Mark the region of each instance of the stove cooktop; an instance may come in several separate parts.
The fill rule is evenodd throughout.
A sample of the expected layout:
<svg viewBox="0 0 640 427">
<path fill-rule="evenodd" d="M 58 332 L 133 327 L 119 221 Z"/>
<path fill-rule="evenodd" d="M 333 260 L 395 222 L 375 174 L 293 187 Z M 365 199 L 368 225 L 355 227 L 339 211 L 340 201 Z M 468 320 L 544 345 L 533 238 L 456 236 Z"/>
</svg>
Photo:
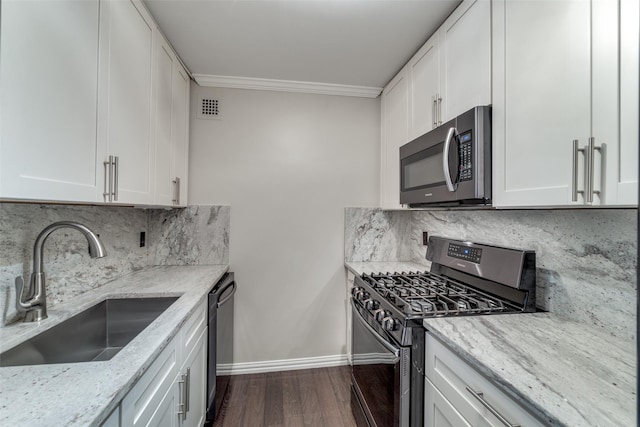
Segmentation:
<svg viewBox="0 0 640 427">
<path fill-rule="evenodd" d="M 466 285 L 458 281 L 428 272 L 411 272 L 409 273 L 391 273 L 363 274 L 362 278 L 376 293 L 399 309 L 409 318 L 483 314 L 517 312 L 522 311 L 522 308 L 506 300 Z"/>
</svg>

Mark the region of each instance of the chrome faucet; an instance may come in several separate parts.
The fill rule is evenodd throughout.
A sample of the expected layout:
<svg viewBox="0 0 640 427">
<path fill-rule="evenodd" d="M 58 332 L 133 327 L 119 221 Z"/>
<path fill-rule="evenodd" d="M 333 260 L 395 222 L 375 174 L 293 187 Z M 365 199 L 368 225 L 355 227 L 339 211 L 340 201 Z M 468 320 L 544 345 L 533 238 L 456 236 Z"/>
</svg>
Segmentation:
<svg viewBox="0 0 640 427">
<path fill-rule="evenodd" d="M 61 228 L 71 228 L 79 231 L 84 235 L 88 242 L 89 246 L 89 253 L 92 258 L 101 258 L 106 256 L 106 250 L 96 234 L 87 227 L 79 223 L 67 221 L 60 221 L 52 224 L 42 230 L 36 239 L 34 247 L 33 258 L 33 271 L 31 275 L 27 296 L 24 295 L 24 281 L 22 276 L 16 277 L 15 281 L 17 298 L 16 297 L 18 311 L 25 312 L 25 322 L 33 322 L 42 320 L 47 318 L 46 303 L 45 274 L 43 270 L 43 245 L 50 234 L 54 231 Z"/>
</svg>

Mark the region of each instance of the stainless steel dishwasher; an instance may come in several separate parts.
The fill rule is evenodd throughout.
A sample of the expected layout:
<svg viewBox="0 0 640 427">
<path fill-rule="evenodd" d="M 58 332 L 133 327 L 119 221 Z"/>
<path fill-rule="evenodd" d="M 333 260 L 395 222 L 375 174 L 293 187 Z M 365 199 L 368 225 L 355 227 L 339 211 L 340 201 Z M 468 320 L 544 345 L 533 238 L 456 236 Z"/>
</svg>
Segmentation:
<svg viewBox="0 0 640 427">
<path fill-rule="evenodd" d="M 233 357 L 233 335 L 234 295 L 237 288 L 233 272 L 228 272 L 220 279 L 209 294 L 208 300 L 209 304 L 208 315 L 208 362 L 207 385 L 207 409 L 205 426 L 211 426 L 218 415 L 229 385 L 230 376 L 228 371 L 232 363 Z M 227 372 L 221 372 L 219 367 L 224 367 Z"/>
</svg>

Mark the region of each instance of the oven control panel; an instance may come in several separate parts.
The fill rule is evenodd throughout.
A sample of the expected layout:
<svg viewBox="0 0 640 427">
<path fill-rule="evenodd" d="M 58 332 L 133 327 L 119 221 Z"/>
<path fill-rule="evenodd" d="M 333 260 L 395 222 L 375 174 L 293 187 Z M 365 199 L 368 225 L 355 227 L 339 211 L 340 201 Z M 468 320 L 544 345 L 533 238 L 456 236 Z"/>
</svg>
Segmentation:
<svg viewBox="0 0 640 427">
<path fill-rule="evenodd" d="M 447 252 L 448 256 L 459 259 L 479 264 L 481 260 L 482 249 L 478 248 L 470 247 L 453 243 L 449 243 Z"/>
</svg>

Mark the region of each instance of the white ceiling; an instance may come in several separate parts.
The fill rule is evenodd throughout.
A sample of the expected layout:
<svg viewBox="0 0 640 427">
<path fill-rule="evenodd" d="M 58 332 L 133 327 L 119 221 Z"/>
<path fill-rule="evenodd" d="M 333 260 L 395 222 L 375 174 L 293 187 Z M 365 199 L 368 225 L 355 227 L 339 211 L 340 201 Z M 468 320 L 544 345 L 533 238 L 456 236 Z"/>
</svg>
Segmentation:
<svg viewBox="0 0 640 427">
<path fill-rule="evenodd" d="M 168 39 L 191 72 L 197 74 L 377 87 L 383 87 L 399 70 L 460 2 L 460 0 L 264 0 L 258 1 L 236 0 L 144 0 L 147 6 Z"/>
</svg>

